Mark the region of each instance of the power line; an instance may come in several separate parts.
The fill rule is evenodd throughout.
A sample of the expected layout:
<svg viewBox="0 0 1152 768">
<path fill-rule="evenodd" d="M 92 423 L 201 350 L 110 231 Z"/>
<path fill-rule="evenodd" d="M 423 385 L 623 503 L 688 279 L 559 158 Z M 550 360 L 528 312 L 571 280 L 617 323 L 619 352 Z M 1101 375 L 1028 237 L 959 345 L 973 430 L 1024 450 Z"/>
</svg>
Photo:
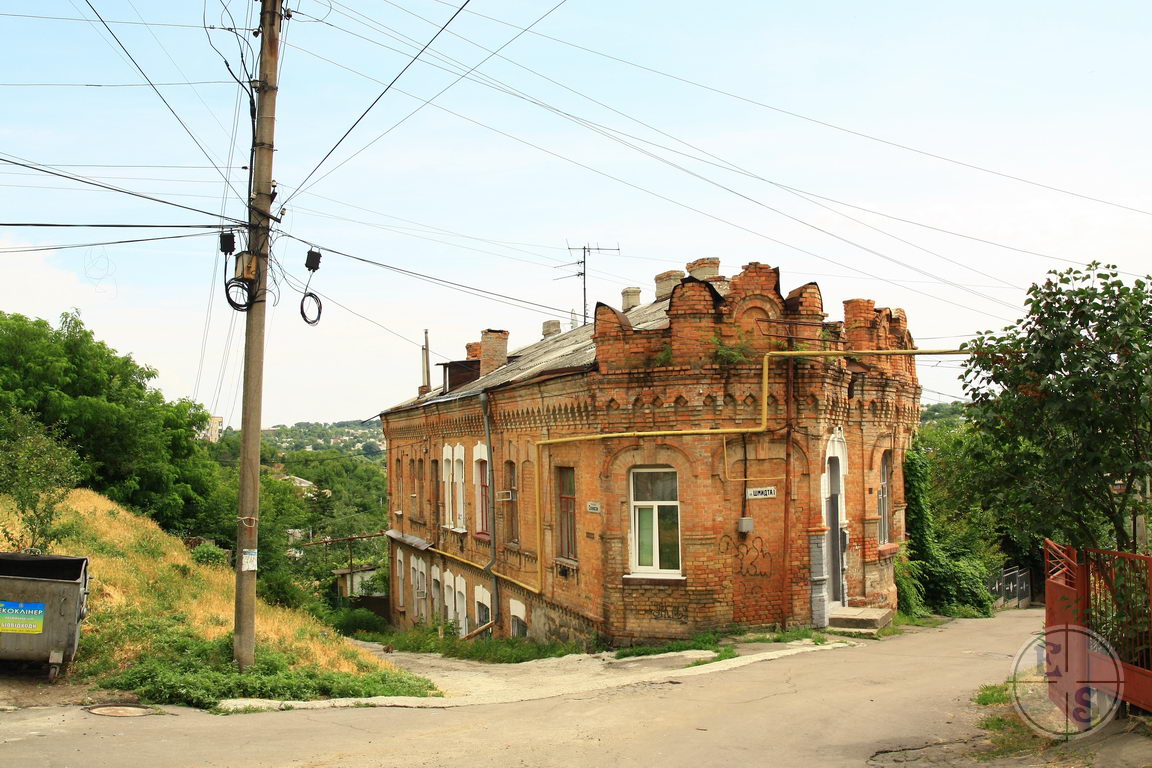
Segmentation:
<svg viewBox="0 0 1152 768">
<path fill-rule="evenodd" d="M 107 20 L 104 24 L 176 28 L 200 29 L 200 25 L 138 21 L 114 20 Z M 31 19 L 91 23 L 89 19 L 74 17 L 65 17 L 25 14 L 7 13 L 0 13 L 0 17 L 26 18 Z M 231 28 L 213 26 L 209 28 L 233 32 L 237 30 Z"/>
<path fill-rule="evenodd" d="M 465 71 L 431 97 L 425 100 L 415 109 L 393 124 L 387 129 L 347 158 L 315 182 L 313 186 L 366 150 L 417 113 L 430 103 L 438 98 L 462 80 L 469 77 L 473 72 L 514 42 L 527 31 L 542 21 L 564 4 L 567 0 L 561 0 L 525 28 L 504 43 L 497 49 L 489 51 L 488 55 Z M 306 191 L 303 182 L 293 195 Z M 437 54 L 440 58 L 455 61 L 449 57 Z M 418 53 L 413 62 L 423 53 L 424 49 Z M 431 24 L 435 23 L 421 17 L 419 18 Z M 462 69 L 465 65 L 457 62 Z M 465 39 L 453 32 L 455 36 Z M 462 11 L 464 6 L 460 6 Z M 444 27 L 439 30 L 443 31 Z"/>
<path fill-rule="evenodd" d="M 817 198 L 896 221 L 980 243 L 1016 252 L 1079 265 L 1084 265 L 1085 261 L 1062 257 L 1047 253 L 1026 249 L 932 225 L 919 221 L 901 217 L 874 209 L 836 199 L 805 190 L 781 184 L 779 186 L 808 196 Z M 1133 276 L 1142 276 L 1136 273 L 1122 272 L 1120 273 Z"/>
<path fill-rule="evenodd" d="M 219 179 L 186 179 L 162 177 L 116 176 L 98 175 L 85 177 L 90 179 L 144 181 L 189 184 L 219 184 Z M 24 176 L 26 177 L 35 176 L 38 174 L 19 171 L 0 171 L 0 175 L 7 176 Z"/>
<path fill-rule="evenodd" d="M 1152 216 L 1152 212 L 1008 173 L 964 161 L 863 132 L 769 104 L 716 87 L 702 83 L 536 31 L 530 31 L 535 35 L 580 50 L 670 79 L 772 111 L 861 138 L 959 166 L 1056 192 L 1137 213 Z M 517 24 L 470 10 L 469 13 L 516 29 L 521 29 Z M 434 0 L 446 5 L 445 0 Z"/>
<path fill-rule="evenodd" d="M 40 82 L 38 83 L 0 83 L 0 87 L 71 87 L 94 88 L 126 88 L 149 87 L 149 83 L 80 83 Z M 168 87 L 210 85 L 232 85 L 232 81 L 186 81 L 182 82 L 167 82 L 153 83 L 158 87 Z"/>
<path fill-rule="evenodd" d="M 55 168 L 134 168 L 157 169 L 214 169 L 218 166 L 202 165 L 173 165 L 151 164 L 103 164 L 81 163 L 40 163 L 44 166 Z M 224 166 L 224 170 L 248 170 L 248 166 Z M 93 177 L 97 178 L 133 178 L 131 177 Z"/>
<path fill-rule="evenodd" d="M 240 201 L 247 207 L 249 205 L 248 200 L 235 189 L 227 177 L 184 121 L 170 104 L 167 99 L 120 40 L 93 5 L 91 0 L 84 0 L 85 3 L 95 15 L 148 84 L 208 161 L 213 166 Z"/>
<path fill-rule="evenodd" d="M 373 319 L 337 301 L 329 295 L 323 294 L 313 288 L 307 288 L 328 302 L 380 328 L 390 334 L 417 347 L 422 347 L 423 343 L 409 338 Z M 274 266 L 280 270 L 281 275 L 292 289 L 302 294 L 306 291 L 303 282 L 291 275 L 278 260 L 273 259 Z M 431 353 L 446 360 L 451 359 L 447 356 L 430 349 Z"/>
<path fill-rule="evenodd" d="M 307 182 L 318 169 L 332 154 L 364 118 L 376 105 L 405 72 L 418 60 L 421 55 L 439 36 L 456 17 L 457 17 L 472 0 L 466 0 L 428 41 L 420 51 L 407 62 L 401 70 L 355 121 L 332 147 L 311 170 L 297 187 L 297 191 L 306 186 Z"/>
<path fill-rule="evenodd" d="M 193 229 L 219 229 L 223 226 L 219 224 L 196 225 L 188 224 L 159 225 L 155 224 L 102 224 L 56 223 L 16 223 L 0 222 L 0 227 L 61 228 L 115 228 L 119 229 L 126 228 Z"/>
<path fill-rule="evenodd" d="M 883 278 L 855 267 L 791 244 L 667 196 L 541 146 L 430 101 L 397 88 L 396 90 L 442 111 L 555 157 L 632 188 L 753 235 L 804 254 L 929 297 L 969 311 L 976 311 L 1001 320 L 1010 319 L 976 309 L 970 306 L 906 286 L 901 286 L 887 278 Z M 943 283 L 974 293 L 982 298 L 1015 309 L 1014 305 L 989 297 L 906 264 L 886 255 L 780 211 L 768 205 L 691 171 L 664 158 L 647 153 L 660 161 L 678 168 L 688 173 L 779 214 L 874 254 L 931 277 L 935 277 Z M 303 48 L 298 48 L 306 53 L 341 68 L 371 80 L 375 78 Z M 640 148 L 630 145 L 638 151 L 646 152 Z"/>
<path fill-rule="evenodd" d="M 214 217 L 216 214 L 149 195 L 106 184 L 82 177 L 18 161 L 0 157 L 0 162 L 29 169 L 75 182 L 91 185 L 105 190 L 112 191 L 186 210 Z M 222 218 L 236 224 L 246 226 L 246 222 L 230 217 L 222 216 Z"/>
<path fill-rule="evenodd" d="M 556 268 L 560 263 L 548 263 L 475 247 L 430 236 L 433 232 L 422 230 L 411 231 L 407 228 L 365 221 L 296 206 L 293 210 L 296 215 L 314 216 L 358 224 L 409 237 L 437 243 L 451 247 L 551 269 Z M 598 270 L 589 270 L 605 277 L 595 277 L 601 280 L 609 280 L 618 285 L 630 285 L 636 283 L 635 279 Z M 555 262 L 560 261 L 554 258 L 522 249 L 504 245 L 499 245 L 507 248 L 533 256 Z M 448 233 L 448 235 L 486 242 L 496 242 L 477 237 L 456 233 Z"/>
<path fill-rule="evenodd" d="M 471 76 L 476 67 L 464 71 L 449 87 L 462 79 L 466 78 L 485 86 L 526 101 L 600 134 L 623 145 L 666 163 L 684 172 L 693 173 L 689 170 L 643 150 L 609 133 L 622 135 L 669 151 L 768 183 L 802 199 L 807 199 L 799 191 L 758 175 L 729 161 L 675 136 L 548 76 L 499 54 L 507 44 L 494 51 L 454 31 L 449 31 L 450 34 L 488 53 L 484 61 L 498 54 L 501 59 L 610 111 L 720 162 L 715 164 L 703 158 L 620 131 L 559 109 L 487 75 Z M 868 228 L 955 265 L 960 266 L 984 277 L 1000 282 L 1009 287 L 1020 288 L 996 276 L 981 271 L 971 266 L 950 258 L 815 201 L 807 200 L 812 204 L 820 207 L 857 224 Z M 352 13 L 337 12 L 374 30 L 378 27 L 391 31 L 390 37 L 413 39 L 361 13 L 348 8 Z M 385 135 L 425 106 L 428 101 L 434 100 L 444 91 L 442 90 L 379 136 L 372 143 Z M 383 45 L 378 42 L 325 21 L 325 24 L 345 33 L 378 45 Z M 384 0 L 394 7 L 427 23 L 435 25 L 432 21 L 388 0 Z M 457 59 L 441 54 L 435 54 L 437 58 L 463 69 L 465 65 Z M 937 278 L 937 281 L 958 287 L 955 283 Z M 345 160 L 341 165 L 349 161 L 371 144 Z M 999 300 L 976 293 L 981 297 L 995 302 Z M 692 174 L 711 183 L 716 183 L 696 174 Z M 335 5 L 347 8 L 337 1 Z M 911 269 L 915 268 L 901 263 L 901 265 Z M 723 188 L 731 192 L 735 191 L 723 186 Z M 391 50 L 396 50 L 386 46 L 382 46 Z"/>
<path fill-rule="evenodd" d="M 569 318 L 569 311 L 531 301 L 462 284 L 452 281 L 358 256 L 307 240 L 285 232 L 282 235 L 320 249 L 325 252 L 343 256 L 359 262 L 374 266 L 472 295 L 491 299 L 521 309 L 527 309 L 548 315 L 565 319 Z"/>
<path fill-rule="evenodd" d="M 72 244 L 62 244 L 42 246 L 26 246 L 0 248 L 0 253 L 7 254 L 57 250 L 116 245 L 200 237 L 215 233 L 207 232 L 198 232 L 198 233 L 109 241 Z"/>
</svg>

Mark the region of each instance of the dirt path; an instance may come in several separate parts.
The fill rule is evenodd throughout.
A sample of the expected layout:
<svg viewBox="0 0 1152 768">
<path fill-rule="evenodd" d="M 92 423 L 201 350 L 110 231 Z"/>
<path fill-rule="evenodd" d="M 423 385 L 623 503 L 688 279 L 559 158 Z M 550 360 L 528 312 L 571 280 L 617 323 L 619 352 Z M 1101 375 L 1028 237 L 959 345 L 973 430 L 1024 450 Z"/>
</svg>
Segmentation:
<svg viewBox="0 0 1152 768">
<path fill-rule="evenodd" d="M 44 670 L 35 668 L 23 670 L 13 665 L 0 666 L 0 711 L 4 711 L 30 707 L 47 707 L 118 702 L 136 702 L 136 696 L 125 692 L 96 689 L 86 685 L 69 683 L 66 677 L 55 683 L 48 683 Z"/>
</svg>

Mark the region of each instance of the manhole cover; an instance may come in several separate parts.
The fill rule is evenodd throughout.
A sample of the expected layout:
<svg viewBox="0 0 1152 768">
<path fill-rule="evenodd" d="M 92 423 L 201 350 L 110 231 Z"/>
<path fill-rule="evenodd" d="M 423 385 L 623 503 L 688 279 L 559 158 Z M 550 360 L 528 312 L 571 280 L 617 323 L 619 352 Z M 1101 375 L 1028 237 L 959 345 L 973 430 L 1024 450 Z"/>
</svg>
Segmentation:
<svg viewBox="0 0 1152 768">
<path fill-rule="evenodd" d="M 125 704 L 111 704 L 109 705 L 98 705 L 85 708 L 88 712 L 96 715 L 114 717 L 135 717 L 156 714 L 155 710 L 149 707 Z"/>
</svg>

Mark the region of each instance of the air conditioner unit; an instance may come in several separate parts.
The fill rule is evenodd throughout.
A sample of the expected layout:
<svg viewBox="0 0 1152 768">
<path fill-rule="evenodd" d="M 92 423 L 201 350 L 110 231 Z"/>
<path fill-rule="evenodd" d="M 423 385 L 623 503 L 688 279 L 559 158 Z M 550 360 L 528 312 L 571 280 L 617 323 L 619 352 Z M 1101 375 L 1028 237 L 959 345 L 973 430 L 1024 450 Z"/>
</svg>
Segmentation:
<svg viewBox="0 0 1152 768">
<path fill-rule="evenodd" d="M 495 497 L 497 501 L 513 501 L 516 497 L 516 492 L 513 490 L 504 490 L 500 491 L 497 491 Z"/>
</svg>

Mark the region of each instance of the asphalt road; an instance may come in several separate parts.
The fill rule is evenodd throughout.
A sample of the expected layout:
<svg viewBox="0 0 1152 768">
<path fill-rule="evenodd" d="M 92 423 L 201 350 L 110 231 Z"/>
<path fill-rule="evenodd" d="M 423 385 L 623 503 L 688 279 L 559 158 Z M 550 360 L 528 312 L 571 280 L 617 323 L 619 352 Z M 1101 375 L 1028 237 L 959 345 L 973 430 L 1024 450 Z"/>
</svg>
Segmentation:
<svg viewBox="0 0 1152 768">
<path fill-rule="evenodd" d="M 716 673 L 677 679 L 673 670 L 662 680 L 597 691 L 512 703 L 440 709 L 368 708 L 273 712 L 222 717 L 171 707 L 172 716 L 101 718 L 77 708 L 49 708 L 0 713 L 0 765 L 46 768 L 193 768 L 334 767 L 437 766 L 660 766 L 860 766 L 879 751 L 974 736 L 980 713 L 968 701 L 979 684 L 1004 681 L 1016 650 L 1042 625 L 1042 609 L 1004 612 L 988 620 L 957 620 L 945 626 L 854 647 L 786 657 Z"/>
</svg>

